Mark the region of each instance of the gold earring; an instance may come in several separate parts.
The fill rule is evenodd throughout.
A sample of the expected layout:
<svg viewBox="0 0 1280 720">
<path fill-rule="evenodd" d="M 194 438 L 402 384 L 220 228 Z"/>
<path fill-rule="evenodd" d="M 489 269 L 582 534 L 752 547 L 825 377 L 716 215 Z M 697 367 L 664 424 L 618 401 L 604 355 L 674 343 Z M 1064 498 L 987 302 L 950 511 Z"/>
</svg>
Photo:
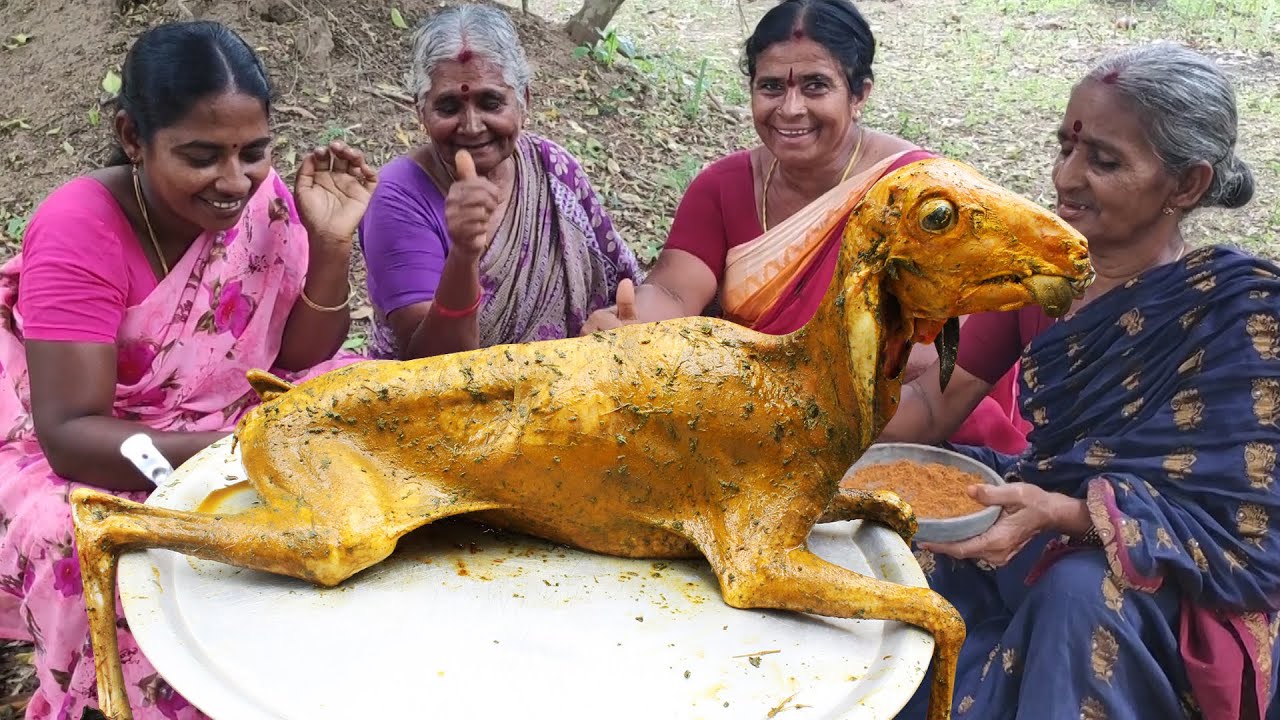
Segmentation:
<svg viewBox="0 0 1280 720">
<path fill-rule="evenodd" d="M 1170 216 L 1174 214 L 1174 209 L 1166 206 L 1162 210 L 1163 214 Z"/>
</svg>

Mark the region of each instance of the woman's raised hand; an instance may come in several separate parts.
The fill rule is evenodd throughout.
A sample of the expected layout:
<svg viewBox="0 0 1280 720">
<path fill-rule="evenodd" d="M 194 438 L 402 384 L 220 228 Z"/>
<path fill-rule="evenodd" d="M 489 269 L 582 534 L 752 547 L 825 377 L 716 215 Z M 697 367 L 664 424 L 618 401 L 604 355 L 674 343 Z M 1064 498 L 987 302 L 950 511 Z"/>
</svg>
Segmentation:
<svg viewBox="0 0 1280 720">
<path fill-rule="evenodd" d="M 377 175 L 367 164 L 361 152 L 337 140 L 328 145 L 315 148 L 304 157 L 295 178 L 295 197 L 300 218 L 313 241 L 318 240 L 336 244 L 350 244 L 359 222 L 363 216 L 377 182 Z"/>
<path fill-rule="evenodd" d="M 467 151 L 461 149 L 455 157 L 456 177 L 450 188 L 446 199 L 445 214 L 452 250 L 463 252 L 474 258 L 482 256 L 490 242 L 489 229 L 494 213 L 500 202 L 500 194 L 498 186 L 486 178 L 477 175 L 473 159 Z"/>
</svg>

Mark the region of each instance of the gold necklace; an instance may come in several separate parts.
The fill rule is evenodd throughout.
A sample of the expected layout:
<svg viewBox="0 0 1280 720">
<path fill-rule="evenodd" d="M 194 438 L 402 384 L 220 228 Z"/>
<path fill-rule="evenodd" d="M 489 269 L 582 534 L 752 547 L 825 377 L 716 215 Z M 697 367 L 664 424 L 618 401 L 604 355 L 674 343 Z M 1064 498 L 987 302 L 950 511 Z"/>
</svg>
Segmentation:
<svg viewBox="0 0 1280 720">
<path fill-rule="evenodd" d="M 761 226 L 763 231 L 768 231 L 767 214 L 767 193 L 774 173 L 779 162 L 775 156 L 766 175 L 761 194 Z M 841 177 L 841 183 L 846 180 L 858 157 L 866 131 L 860 129 L 858 141 Z"/>
<path fill-rule="evenodd" d="M 132 172 L 135 195 L 139 207 L 154 251 L 161 265 L 163 272 L 162 279 L 168 275 L 170 271 L 169 266 L 162 251 L 150 222 L 141 187 L 139 170 L 135 163 Z"/>
</svg>

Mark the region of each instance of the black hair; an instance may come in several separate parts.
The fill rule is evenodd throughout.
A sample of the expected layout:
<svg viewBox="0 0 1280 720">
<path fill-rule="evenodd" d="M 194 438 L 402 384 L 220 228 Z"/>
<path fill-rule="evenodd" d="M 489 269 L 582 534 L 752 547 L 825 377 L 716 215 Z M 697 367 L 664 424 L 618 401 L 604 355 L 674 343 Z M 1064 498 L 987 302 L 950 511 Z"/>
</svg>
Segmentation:
<svg viewBox="0 0 1280 720">
<path fill-rule="evenodd" d="M 872 65 L 875 53 L 875 38 L 865 18 L 850 0 L 786 0 L 766 13 L 746 42 L 743 69 L 750 79 L 755 79 L 758 56 L 775 43 L 791 40 L 799 33 L 823 46 L 839 61 L 853 97 L 861 97 L 864 80 L 873 79 Z"/>
<path fill-rule="evenodd" d="M 145 31 L 134 43 L 126 55 L 122 72 L 122 83 L 116 106 L 130 117 L 141 139 L 149 142 L 157 131 L 180 122 L 200 100 L 231 89 L 261 100 L 265 112 L 270 112 L 271 89 L 264 65 L 252 48 L 236 33 L 222 24 L 208 21 L 192 21 L 162 24 Z M 117 146 L 108 165 L 128 164 L 129 160 L 122 147 Z"/>
</svg>

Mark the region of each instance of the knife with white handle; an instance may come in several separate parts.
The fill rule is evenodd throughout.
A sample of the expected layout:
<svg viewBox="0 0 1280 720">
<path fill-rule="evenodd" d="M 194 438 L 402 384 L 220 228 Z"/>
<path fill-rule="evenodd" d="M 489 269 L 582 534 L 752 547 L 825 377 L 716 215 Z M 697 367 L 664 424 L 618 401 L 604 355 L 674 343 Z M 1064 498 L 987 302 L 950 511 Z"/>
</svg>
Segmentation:
<svg viewBox="0 0 1280 720">
<path fill-rule="evenodd" d="M 145 476 L 158 487 L 162 486 L 175 470 L 154 444 L 151 438 L 143 433 L 137 433 L 127 438 L 120 447 L 121 454 L 127 459 Z"/>
</svg>

